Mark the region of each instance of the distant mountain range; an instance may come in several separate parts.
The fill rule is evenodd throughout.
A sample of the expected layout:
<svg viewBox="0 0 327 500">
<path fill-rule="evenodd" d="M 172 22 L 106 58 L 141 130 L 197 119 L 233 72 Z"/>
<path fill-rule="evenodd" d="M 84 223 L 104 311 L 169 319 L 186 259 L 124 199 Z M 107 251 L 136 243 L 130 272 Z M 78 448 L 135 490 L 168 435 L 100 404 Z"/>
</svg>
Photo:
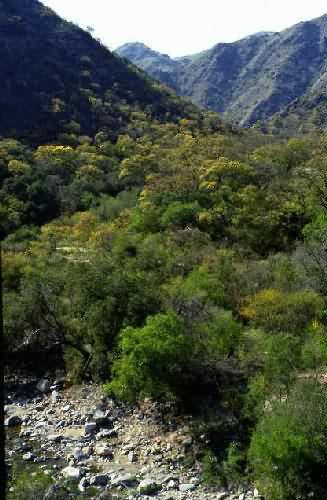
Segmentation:
<svg viewBox="0 0 327 500">
<path fill-rule="evenodd" d="M 225 118 L 243 126 L 250 126 L 259 121 L 266 123 L 274 127 L 278 124 L 300 128 L 304 119 L 315 122 L 323 127 L 327 125 L 326 112 L 327 66 L 327 14 L 316 19 L 298 24 L 279 33 L 264 32 L 255 34 L 233 43 L 219 43 L 210 49 L 194 55 L 171 59 L 168 55 L 161 54 L 140 43 L 128 43 L 117 49 L 116 53 L 132 62 L 156 79 L 175 90 L 178 94 L 189 98 L 197 105 L 222 113 Z"/>
</svg>

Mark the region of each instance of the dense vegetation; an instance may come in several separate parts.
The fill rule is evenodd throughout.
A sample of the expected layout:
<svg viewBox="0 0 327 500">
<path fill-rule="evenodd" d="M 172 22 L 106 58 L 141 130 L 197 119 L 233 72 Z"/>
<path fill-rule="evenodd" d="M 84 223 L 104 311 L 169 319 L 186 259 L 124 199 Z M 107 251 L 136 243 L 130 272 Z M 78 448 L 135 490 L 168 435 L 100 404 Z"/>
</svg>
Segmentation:
<svg viewBox="0 0 327 500">
<path fill-rule="evenodd" d="M 82 122 L 67 134 L 53 132 L 46 144 L 37 115 L 30 114 L 30 133 L 16 127 L 0 140 L 1 222 L 4 269 L 4 292 L 5 344 L 8 367 L 44 371 L 64 364 L 72 381 L 91 379 L 104 383 L 108 394 L 134 403 L 145 397 L 174 400 L 179 411 L 192 411 L 200 423 L 193 431 L 210 435 L 211 449 L 203 449 L 204 480 L 223 484 L 254 481 L 269 500 L 317 499 L 326 498 L 327 432 L 326 370 L 327 366 L 327 265 L 326 246 L 327 224 L 327 138 L 322 133 L 283 141 L 253 130 L 245 133 L 224 130 L 216 117 L 192 110 L 176 97 L 157 89 L 168 114 L 165 118 L 149 112 L 146 100 L 128 108 L 128 119 L 120 129 L 123 101 L 118 100 L 116 130 L 88 119 L 90 110 L 72 106 L 72 114 Z M 106 50 L 76 28 L 71 28 L 101 52 Z M 124 65 L 127 80 L 142 77 Z M 55 22 L 54 32 L 59 21 L 51 12 L 41 10 Z M 99 107 L 99 116 L 107 116 L 103 101 Z M 94 128 L 84 129 L 83 120 L 92 122 Z M 50 487 L 42 477 L 39 488 Z M 143 84 L 153 88 L 152 82 L 142 79 Z M 63 81 L 68 74 L 58 71 Z"/>
<path fill-rule="evenodd" d="M 311 490 L 317 499 L 326 486 L 319 470 L 326 464 L 326 403 L 321 384 L 327 361 L 326 320 L 325 310 L 326 280 L 326 140 L 324 135 L 270 144 L 258 134 L 238 136 L 196 132 L 192 122 L 182 121 L 179 125 L 151 123 L 139 114 L 130 131 L 113 144 L 102 134 L 80 146 L 48 145 L 28 149 L 16 140 L 3 139 L 0 146 L 4 170 L 1 196 L 8 235 L 4 241 L 6 338 L 8 358 L 23 366 L 33 365 L 43 348 L 63 358 L 72 379 L 108 380 L 108 392 L 133 402 L 146 396 L 175 399 L 180 408 L 204 413 L 201 418 L 215 438 L 215 452 L 225 461 L 229 447 L 236 441 L 243 455 L 249 447 L 248 468 L 269 498 L 292 498 Z M 310 417 L 313 401 L 298 396 L 306 390 L 322 409 Z M 291 457 L 290 438 L 297 442 L 296 460 Z M 282 459 L 282 477 L 273 472 Z M 305 412 L 307 426 L 296 427 Z M 271 436 L 276 425 L 279 441 Z M 313 448 L 310 443 L 313 432 L 317 437 Z M 136 139 L 133 130 L 143 130 Z M 305 474 L 305 484 L 297 482 Z M 41 188 L 49 190 L 41 196 Z"/>
<path fill-rule="evenodd" d="M 285 126 L 289 127 L 289 132 L 298 134 L 315 127 L 326 126 L 326 102 L 318 99 L 326 93 L 326 15 L 311 21 L 300 23 L 280 33 L 258 33 L 233 43 L 219 43 L 210 49 L 195 55 L 173 59 L 158 53 L 139 43 L 129 43 L 118 49 L 117 53 L 131 61 L 157 80 L 162 82 L 177 91 L 180 95 L 189 97 L 194 103 L 203 107 L 223 114 L 224 118 L 242 125 L 248 126 L 260 122 L 263 127 L 272 115 L 280 112 L 285 117 L 274 121 L 274 131 L 285 130 Z M 295 113 L 288 119 L 288 106 L 293 107 L 294 100 L 297 104 Z M 307 126 L 303 125 L 302 114 L 306 115 Z M 311 110 L 315 112 L 311 118 Z M 294 114 L 300 116 L 297 120 Z M 312 94 L 317 95 L 314 100 Z"/>
<path fill-rule="evenodd" d="M 142 108 L 150 116 L 166 121 L 173 121 L 185 116 L 189 117 L 202 115 L 193 106 L 180 100 L 171 92 L 151 80 L 144 74 L 109 51 L 89 34 L 76 26 L 63 20 L 37 0 L 0 0 L 0 29 L 2 40 L 0 47 L 0 70 L 3 77 L 0 86 L 0 104 L 2 111 L 0 121 L 0 134 L 11 137 L 24 138 L 37 144 L 58 138 L 74 141 L 74 136 L 93 135 L 101 129 L 110 134 L 111 138 L 116 138 L 128 123 L 131 112 Z"/>
</svg>

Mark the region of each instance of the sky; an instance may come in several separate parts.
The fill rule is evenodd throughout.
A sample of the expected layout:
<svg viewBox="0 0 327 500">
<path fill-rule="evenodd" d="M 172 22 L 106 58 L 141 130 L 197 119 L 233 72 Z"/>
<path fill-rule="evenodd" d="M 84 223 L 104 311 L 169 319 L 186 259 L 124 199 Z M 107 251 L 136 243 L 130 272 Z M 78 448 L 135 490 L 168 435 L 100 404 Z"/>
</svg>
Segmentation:
<svg viewBox="0 0 327 500">
<path fill-rule="evenodd" d="M 42 0 L 44 4 L 50 7 L 67 20 L 75 22 L 83 28 L 91 25 L 94 29 L 94 35 L 112 50 L 128 42 L 142 42 L 156 50 L 174 57 L 196 53 L 209 48 L 219 42 L 231 42 L 260 31 L 280 31 L 299 22 L 309 20 L 327 13 L 327 0 L 160 0 Z"/>
</svg>

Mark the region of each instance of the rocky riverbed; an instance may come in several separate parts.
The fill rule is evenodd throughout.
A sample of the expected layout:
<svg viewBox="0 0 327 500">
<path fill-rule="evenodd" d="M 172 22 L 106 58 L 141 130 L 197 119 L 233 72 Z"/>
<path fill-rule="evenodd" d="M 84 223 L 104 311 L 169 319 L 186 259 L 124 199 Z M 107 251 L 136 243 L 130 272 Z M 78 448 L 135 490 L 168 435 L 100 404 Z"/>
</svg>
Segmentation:
<svg viewBox="0 0 327 500">
<path fill-rule="evenodd" d="M 6 392 L 5 419 L 7 437 L 6 442 L 6 458 L 9 468 L 15 458 L 28 465 L 32 463 L 51 476 L 59 483 L 68 479 L 76 485 L 76 495 L 82 494 L 90 498 L 146 499 L 155 497 L 159 499 L 230 500 L 250 500 L 261 497 L 255 489 L 244 491 L 226 491 L 206 487 L 201 480 L 201 462 L 197 459 L 199 443 L 194 442 L 191 432 L 190 419 L 177 419 L 167 416 L 167 409 L 147 400 L 137 408 L 125 406 L 105 397 L 100 386 L 87 385 L 64 388 L 64 381 L 43 379 L 25 384 L 9 384 Z M 203 434 L 199 440 L 207 439 Z M 166 419 L 162 414 L 166 409 Z"/>
</svg>

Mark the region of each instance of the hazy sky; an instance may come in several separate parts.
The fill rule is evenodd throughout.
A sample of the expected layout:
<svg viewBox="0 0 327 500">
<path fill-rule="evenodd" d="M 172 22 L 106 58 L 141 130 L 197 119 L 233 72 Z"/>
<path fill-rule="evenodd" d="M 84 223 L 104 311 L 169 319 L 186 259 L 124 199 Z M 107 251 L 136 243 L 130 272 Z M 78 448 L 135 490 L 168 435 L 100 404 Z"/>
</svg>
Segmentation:
<svg viewBox="0 0 327 500">
<path fill-rule="evenodd" d="M 77 23 L 82 27 L 89 25 L 95 28 L 95 35 L 111 48 L 115 48 L 127 42 L 140 41 L 156 50 L 173 56 L 177 56 L 195 53 L 208 48 L 221 41 L 227 42 L 236 40 L 259 31 L 279 31 L 292 25 L 327 13 L 327 0 L 159 0 L 43 0 L 43 3 L 49 6 L 66 19 Z"/>
</svg>

